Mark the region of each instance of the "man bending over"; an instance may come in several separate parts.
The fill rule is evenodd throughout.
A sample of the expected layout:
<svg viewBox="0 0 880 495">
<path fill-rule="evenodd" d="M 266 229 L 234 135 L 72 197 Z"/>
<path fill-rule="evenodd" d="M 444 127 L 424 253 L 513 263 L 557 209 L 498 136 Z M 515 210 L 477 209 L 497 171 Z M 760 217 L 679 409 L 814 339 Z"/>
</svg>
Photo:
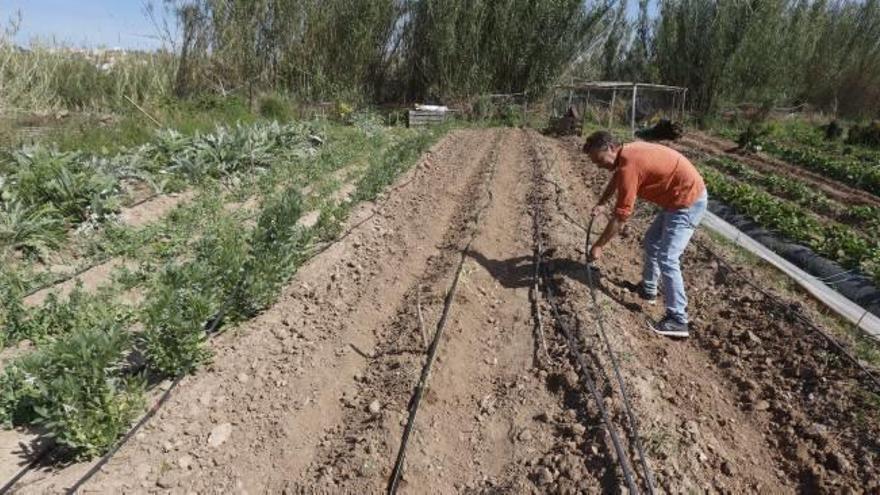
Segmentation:
<svg viewBox="0 0 880 495">
<path fill-rule="evenodd" d="M 644 142 L 634 142 L 623 145 L 616 141 L 608 131 L 598 131 L 587 137 L 583 150 L 598 167 L 613 172 L 613 176 L 592 212 L 593 216 L 606 213 L 605 205 L 616 191 L 616 203 L 607 227 L 592 247 L 589 254 L 591 261 L 599 260 L 605 247 L 632 215 L 637 197 L 658 205 L 661 209 L 645 234 L 644 245 L 644 267 L 639 291 L 641 298 L 653 303 L 661 286 L 666 308 L 666 316 L 652 327 L 656 333 L 668 336 L 685 338 L 689 336 L 687 301 L 680 265 L 680 259 L 707 208 L 707 191 L 702 177 L 690 161 L 680 153 L 666 146 Z"/>
</svg>

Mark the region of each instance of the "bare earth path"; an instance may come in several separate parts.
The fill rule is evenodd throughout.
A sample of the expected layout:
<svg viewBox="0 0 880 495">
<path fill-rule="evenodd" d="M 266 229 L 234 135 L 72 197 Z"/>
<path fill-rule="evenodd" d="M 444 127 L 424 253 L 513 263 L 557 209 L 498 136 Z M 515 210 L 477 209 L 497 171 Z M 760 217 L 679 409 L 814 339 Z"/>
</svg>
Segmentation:
<svg viewBox="0 0 880 495">
<path fill-rule="evenodd" d="M 431 338 L 463 246 L 474 236 L 425 397 L 419 410 L 400 488 L 402 493 L 604 493 L 625 491 L 621 472 L 595 403 L 588 395 L 545 295 L 529 293 L 535 282 L 535 231 L 541 235 L 563 318 L 578 330 L 585 356 L 616 431 L 622 436 L 629 465 L 640 466 L 608 357 L 596 334 L 596 313 L 589 299 L 583 265 L 584 232 L 561 214 L 584 220 L 606 177 L 584 162 L 575 145 L 519 129 L 457 130 L 432 149 L 391 195 L 385 209 L 301 269 L 274 308 L 215 342 L 215 363 L 181 385 L 156 418 L 89 483 L 82 493 L 384 493 L 394 464 L 413 391 L 425 360 L 422 330 Z M 642 208 L 627 236 L 611 246 L 601 264 L 599 303 L 629 393 L 656 486 L 662 492 L 852 493 L 878 491 L 878 413 L 858 374 L 815 337 L 734 277 L 697 246 L 690 247 L 685 260 L 696 336 L 683 343 L 655 337 L 646 330 L 645 319 L 662 311 L 638 301 L 627 284 L 638 281 L 641 235 L 651 216 Z M 22 493 L 57 493 L 73 483 L 89 466 L 75 465 L 56 472 L 31 476 L 16 488 Z M 363 205 L 350 221 L 354 225 L 370 213 L 374 205 Z M 487 206 L 477 225 L 468 221 L 482 204 Z M 545 220 L 535 226 L 532 213 Z"/>
</svg>

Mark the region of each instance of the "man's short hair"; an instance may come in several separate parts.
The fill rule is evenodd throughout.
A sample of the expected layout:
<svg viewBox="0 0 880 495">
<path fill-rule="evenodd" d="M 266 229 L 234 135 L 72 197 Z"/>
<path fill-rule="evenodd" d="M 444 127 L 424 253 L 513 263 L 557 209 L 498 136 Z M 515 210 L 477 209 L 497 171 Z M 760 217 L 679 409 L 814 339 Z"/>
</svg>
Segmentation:
<svg viewBox="0 0 880 495">
<path fill-rule="evenodd" d="M 604 149 L 608 147 L 615 147 L 619 145 L 618 140 L 608 131 L 601 130 L 593 133 L 586 138 L 583 148 L 583 153 L 589 153 L 592 151 Z"/>
</svg>

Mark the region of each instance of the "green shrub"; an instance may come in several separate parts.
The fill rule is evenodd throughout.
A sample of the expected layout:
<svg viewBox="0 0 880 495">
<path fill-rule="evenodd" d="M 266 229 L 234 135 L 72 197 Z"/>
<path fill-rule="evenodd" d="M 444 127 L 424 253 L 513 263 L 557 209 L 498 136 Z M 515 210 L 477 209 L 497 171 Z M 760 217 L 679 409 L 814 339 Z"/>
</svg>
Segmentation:
<svg viewBox="0 0 880 495">
<path fill-rule="evenodd" d="M 513 104 L 506 104 L 501 107 L 499 113 L 499 120 L 501 124 L 510 127 L 518 127 L 523 125 L 525 120 L 525 115 L 522 106 Z"/>
<path fill-rule="evenodd" d="M 44 205 L 51 205 L 72 223 L 79 223 L 102 216 L 115 208 L 109 199 L 118 192 L 118 182 L 114 177 L 94 167 L 78 153 L 67 153 L 54 151 L 46 148 L 36 147 L 13 152 L 10 156 L 15 171 L 12 177 L 10 190 L 13 197 L 27 206 Z"/>
<path fill-rule="evenodd" d="M 383 189 L 389 185 L 405 170 L 411 166 L 422 152 L 431 145 L 440 131 L 435 129 L 425 131 L 416 131 L 399 142 L 391 145 L 386 150 L 371 157 L 370 165 L 359 182 L 354 197 L 354 201 L 366 201 L 374 199 Z"/>
<path fill-rule="evenodd" d="M 109 301 L 103 294 L 92 294 L 85 292 L 78 284 L 64 300 L 53 293 L 48 296 L 42 305 L 16 311 L 17 317 L 7 323 L 4 329 L 4 334 L 6 342 L 14 342 L 24 339 L 40 341 L 47 338 L 67 335 L 80 328 L 105 327 L 130 321 L 132 315 L 130 311 Z M 20 305 L 20 294 L 16 303 Z M 13 304 L 15 300 L 8 303 Z"/>
<path fill-rule="evenodd" d="M 148 289 L 147 302 L 142 311 L 142 320 L 145 330 L 139 344 L 151 369 L 165 376 L 175 376 L 191 372 L 201 363 L 209 358 L 210 354 L 205 345 L 205 326 L 239 285 L 248 252 L 248 239 L 240 225 L 228 218 L 223 218 L 220 222 L 210 227 L 207 234 L 196 244 L 194 259 L 185 263 L 168 265 L 152 286 Z"/>
<path fill-rule="evenodd" d="M 54 206 L 45 204 L 28 206 L 18 200 L 9 202 L 0 202 L 0 250 L 20 250 L 28 254 L 40 257 L 45 257 L 49 251 L 60 246 L 65 241 L 65 223 L 64 218 Z"/>
<path fill-rule="evenodd" d="M 212 315 L 218 302 L 206 290 L 203 264 L 192 263 L 181 266 L 170 266 L 165 269 L 147 295 L 147 302 L 142 311 L 141 320 L 146 328 L 139 339 L 138 347 L 146 358 L 148 367 L 152 370 L 164 376 L 177 376 L 194 371 L 198 365 L 206 361 L 211 356 L 209 351 L 205 346 L 206 336 L 203 326 Z"/>
<path fill-rule="evenodd" d="M 875 121 L 864 125 L 855 125 L 850 128 L 846 141 L 849 144 L 854 144 L 876 148 L 880 148 L 880 121 Z"/>
<path fill-rule="evenodd" d="M 290 117 L 290 110 L 284 101 L 279 97 L 275 95 L 266 95 L 261 97 L 258 103 L 258 111 L 261 117 L 269 120 L 282 121 L 287 121 Z"/>
<path fill-rule="evenodd" d="M 383 130 L 383 120 L 381 116 L 371 111 L 360 110 L 353 113 L 348 117 L 348 123 L 357 128 L 367 136 L 372 137 L 380 134 Z"/>
<path fill-rule="evenodd" d="M 303 250 L 308 241 L 308 236 L 296 226 L 302 210 L 302 201 L 297 188 L 288 188 L 265 205 L 251 236 L 251 251 L 242 271 L 243 278 L 235 293 L 234 304 L 234 312 L 240 318 L 248 318 L 274 301 L 284 284 L 302 260 Z"/>
<path fill-rule="evenodd" d="M 49 346 L 16 360 L 6 368 L 0 379 L 0 421 L 8 425 L 24 425 L 29 424 L 42 426 L 62 446 L 68 448 L 74 457 L 87 458 L 104 452 L 128 427 L 141 408 L 143 385 L 140 379 L 127 375 L 122 368 L 130 349 L 130 335 L 120 322 L 109 322 L 108 325 L 82 328 Z"/>
</svg>

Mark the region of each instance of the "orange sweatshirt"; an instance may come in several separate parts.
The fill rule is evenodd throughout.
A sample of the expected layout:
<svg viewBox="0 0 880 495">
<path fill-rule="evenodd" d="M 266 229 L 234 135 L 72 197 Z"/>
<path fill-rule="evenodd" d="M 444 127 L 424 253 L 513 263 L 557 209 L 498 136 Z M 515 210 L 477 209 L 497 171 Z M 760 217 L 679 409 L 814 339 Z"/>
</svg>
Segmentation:
<svg viewBox="0 0 880 495">
<path fill-rule="evenodd" d="M 678 209 L 691 207 L 705 190 L 704 181 L 692 163 L 680 153 L 668 147 L 648 142 L 633 142 L 624 145 L 618 154 L 614 179 L 617 190 L 617 198 L 615 214 L 620 220 L 627 220 L 633 213 L 636 197 L 652 202 L 665 209 Z"/>
</svg>

